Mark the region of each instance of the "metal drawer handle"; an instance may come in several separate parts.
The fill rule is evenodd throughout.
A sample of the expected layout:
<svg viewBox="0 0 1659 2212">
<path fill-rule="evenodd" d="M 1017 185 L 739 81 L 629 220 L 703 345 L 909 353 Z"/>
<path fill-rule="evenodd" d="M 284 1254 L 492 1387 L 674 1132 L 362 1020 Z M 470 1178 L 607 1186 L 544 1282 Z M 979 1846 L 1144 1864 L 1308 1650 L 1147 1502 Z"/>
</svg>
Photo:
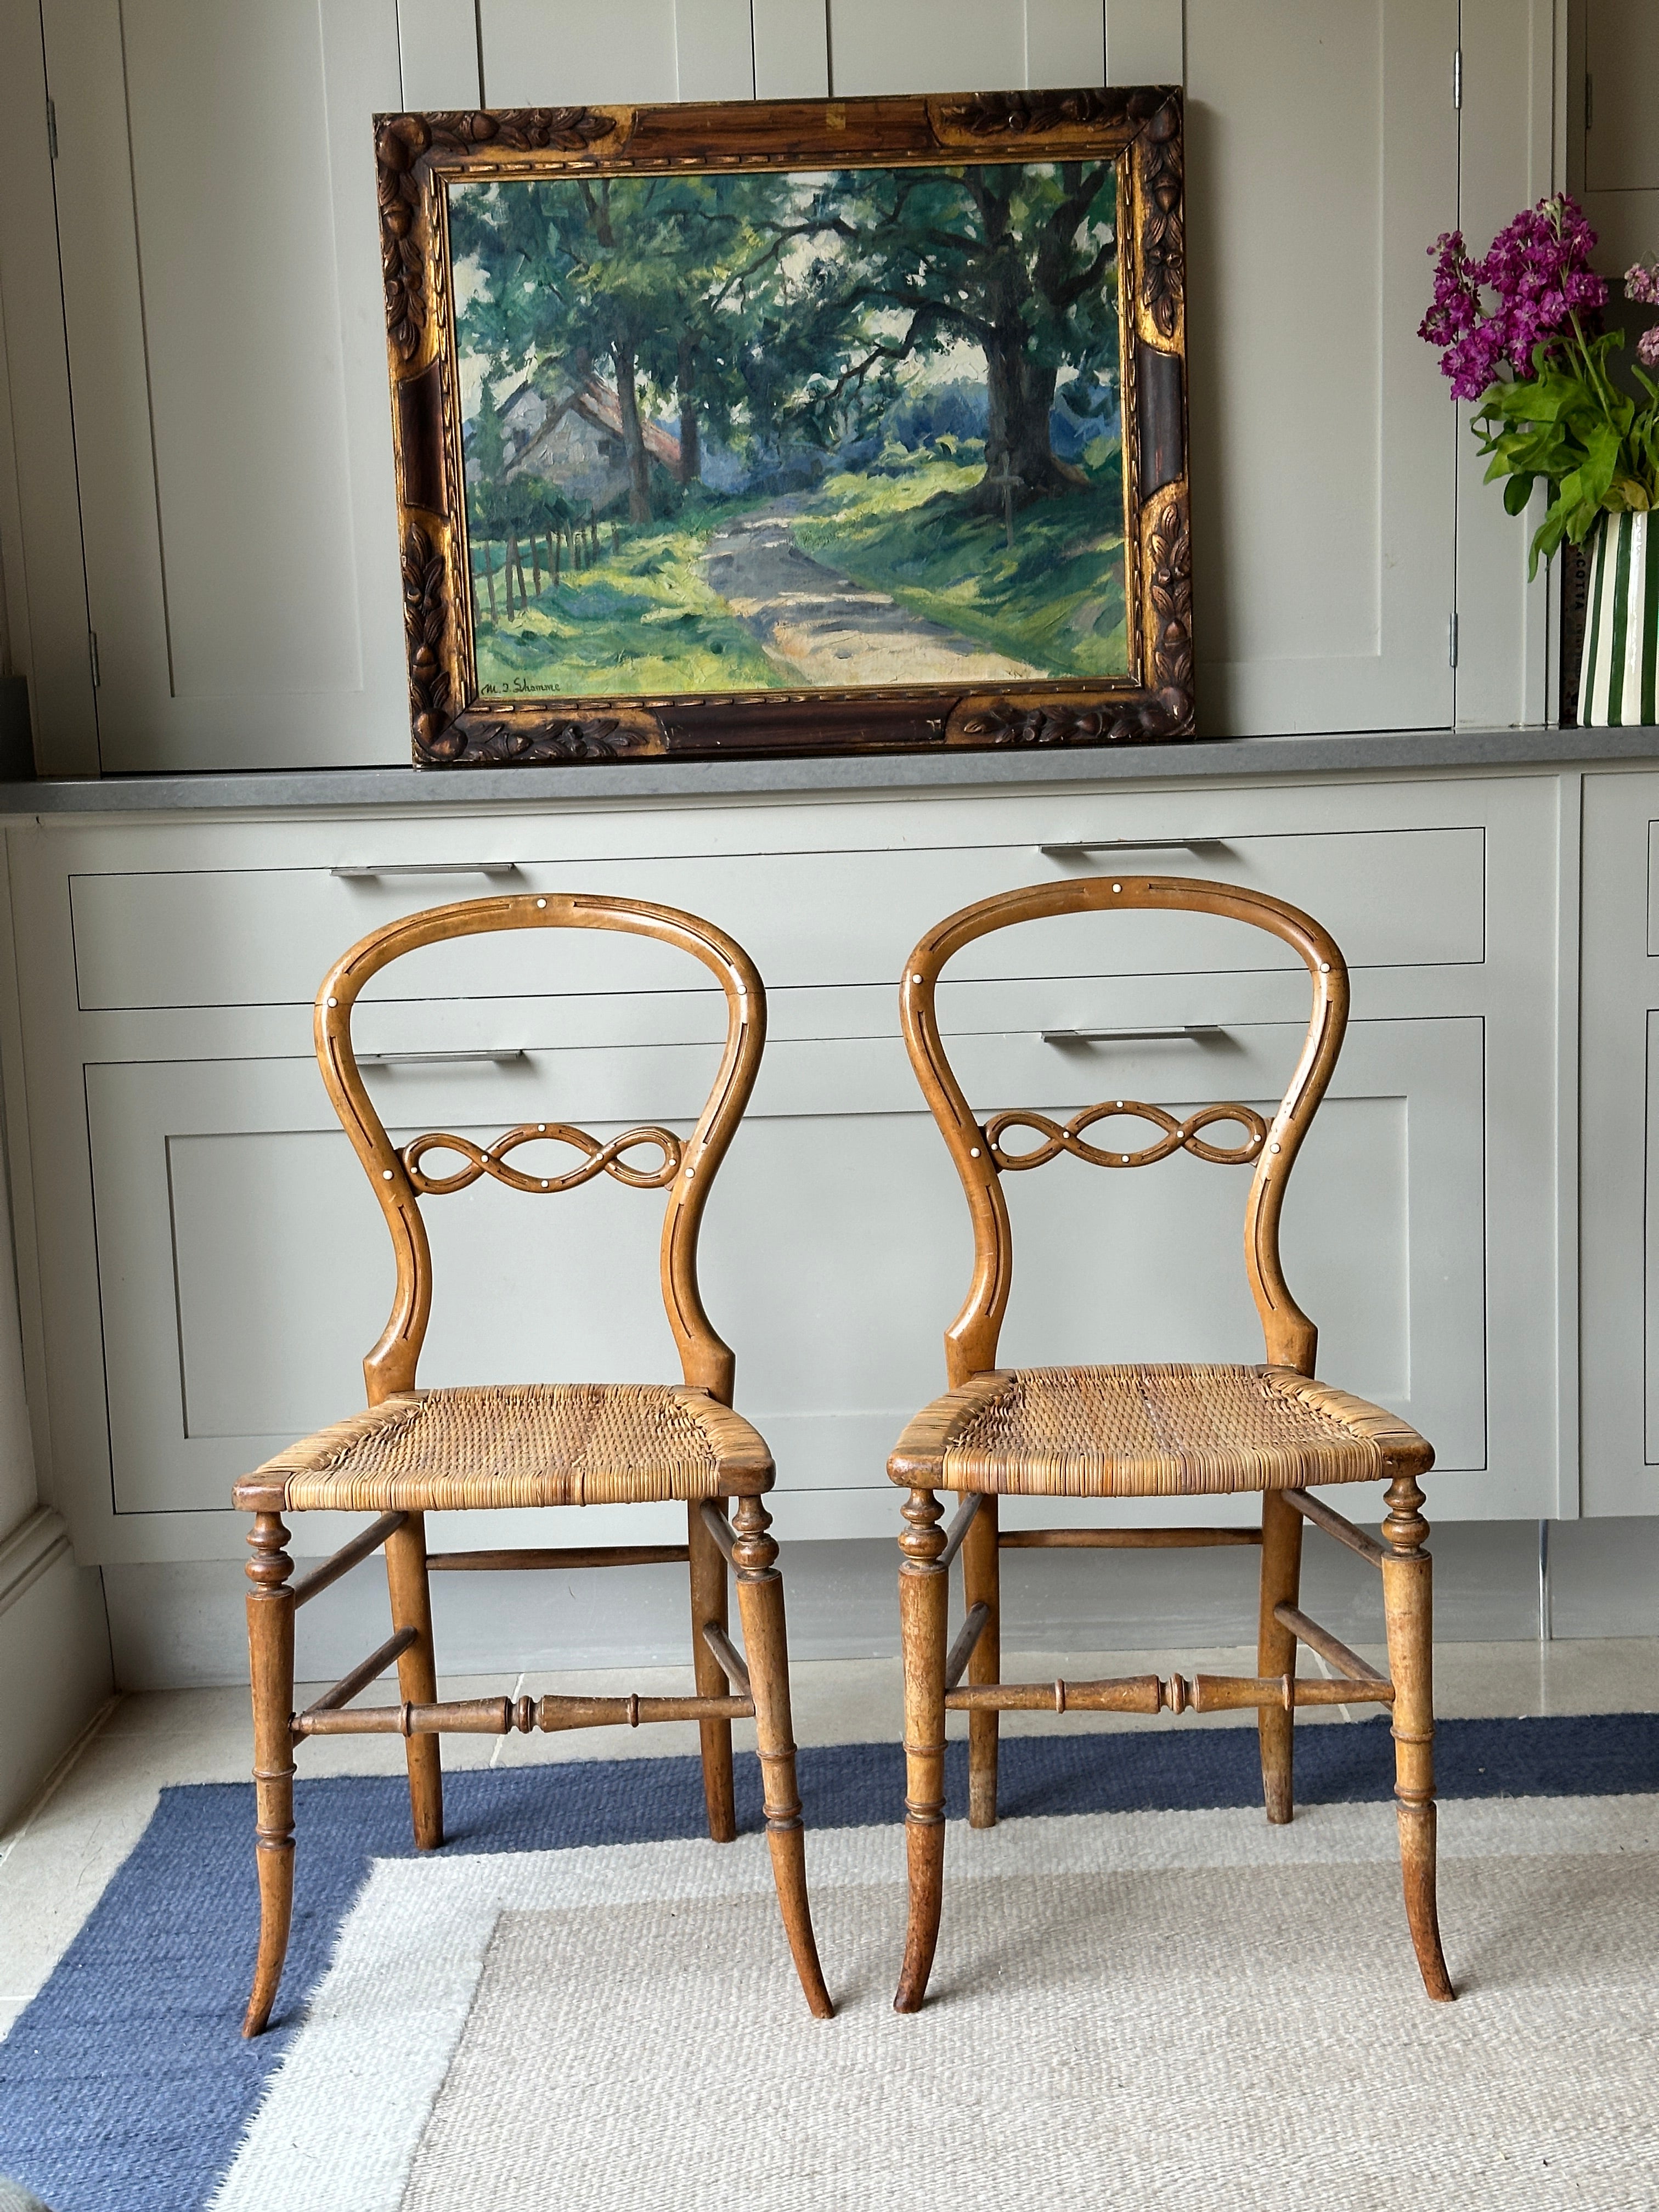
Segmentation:
<svg viewBox="0 0 1659 2212">
<path fill-rule="evenodd" d="M 1229 1033 L 1222 1024 L 1209 1023 L 1169 1027 L 1139 1029 L 1046 1029 L 1039 1033 L 1044 1043 L 1065 1043 L 1082 1042 L 1198 1041 L 1224 1036 Z"/>
<path fill-rule="evenodd" d="M 1039 843 L 1036 848 L 1039 853 L 1050 857 L 1071 857 L 1097 854 L 1126 854 L 1140 851 L 1181 850 L 1200 854 L 1225 850 L 1224 840 L 1214 837 L 1164 838 L 1077 841 Z"/>
<path fill-rule="evenodd" d="M 439 876 L 477 874 L 493 878 L 514 876 L 519 872 L 517 863 L 510 860 L 472 862 L 417 862 L 337 866 L 331 868 L 330 875 L 341 880 L 365 880 L 401 876 Z"/>
<path fill-rule="evenodd" d="M 524 1060 L 528 1057 L 526 1048 L 501 1047 L 441 1050 L 356 1054 L 355 1057 L 359 1068 L 441 1064 L 481 1063 L 507 1063 Z"/>
</svg>

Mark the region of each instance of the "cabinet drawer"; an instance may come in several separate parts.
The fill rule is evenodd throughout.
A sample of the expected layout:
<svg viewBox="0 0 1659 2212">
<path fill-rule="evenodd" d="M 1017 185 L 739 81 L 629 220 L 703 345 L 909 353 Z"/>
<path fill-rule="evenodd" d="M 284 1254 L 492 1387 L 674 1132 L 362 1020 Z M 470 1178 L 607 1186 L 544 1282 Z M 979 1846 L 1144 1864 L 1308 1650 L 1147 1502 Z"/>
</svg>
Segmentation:
<svg viewBox="0 0 1659 2212">
<path fill-rule="evenodd" d="M 70 880 L 77 989 L 82 1011 L 307 1003 L 331 962 L 357 939 L 399 915 L 489 890 L 602 891 L 684 908 L 714 921 L 747 947 L 769 987 L 895 983 L 911 945 L 938 920 L 975 900 L 1025 884 L 1127 866 L 1212 878 L 1263 890 L 1302 907 L 1330 927 L 1353 967 L 1479 963 L 1485 949 L 1485 831 L 1478 827 L 1431 827 L 1216 836 L 1193 850 L 1053 856 L 1030 842 L 567 860 L 506 850 L 515 872 L 486 885 L 476 873 L 348 878 L 316 867 L 76 874 Z M 607 933 L 581 932 L 468 940 L 413 953 L 379 980 L 371 995 L 386 998 L 535 995 L 697 989 L 705 971 L 670 949 Z M 969 948 L 951 970 L 960 977 L 1204 972 L 1294 966 L 1293 956 L 1265 933 L 1201 916 L 1140 913 L 1033 924 Z"/>
<path fill-rule="evenodd" d="M 380 1211 L 305 1060 L 94 1066 L 86 1071 L 117 1514 L 222 1510 L 236 1475 L 362 1401 L 361 1358 L 385 1322 L 394 1280 Z M 968 1285 L 971 1244 L 960 1186 L 896 1038 L 789 1042 L 772 1048 L 704 1225 L 702 1276 L 709 1315 L 738 1355 L 738 1401 L 772 1443 L 785 1495 L 881 1487 L 886 1449 L 909 1413 L 942 1387 L 941 1334 Z M 1291 1187 L 1283 1234 L 1289 1280 L 1322 1330 L 1321 1372 L 1402 1411 L 1435 1441 L 1443 1468 L 1478 1468 L 1486 1457 L 1480 1022 L 1457 1018 L 1356 1024 Z M 1006 1180 L 1016 1232 L 1015 1285 L 1002 1350 L 1008 1361 L 1259 1358 L 1261 1337 L 1243 1274 L 1239 1231 L 1249 1170 L 1178 1157 L 1125 1176 L 1064 1159 Z M 423 1382 L 671 1378 L 676 1366 L 656 1281 L 662 1196 L 599 1180 L 542 1204 L 485 1181 L 426 1206 L 437 1289 Z M 568 1118 L 602 1138 L 642 1120 L 684 1129 L 702 1100 L 714 1047 L 553 1052 L 509 1069 L 410 1073 L 376 1089 L 396 1136 L 441 1127 L 485 1143 L 518 1120 Z M 977 1110 L 1028 1104 L 1060 1119 L 1107 1095 L 1151 1099 L 1182 1113 L 1223 1097 L 1270 1109 L 1300 1047 L 1301 1024 L 1238 1022 L 1221 1043 L 1184 1055 L 1154 1045 L 1076 1055 L 1019 1033 L 965 1038 L 954 1055 Z"/>
</svg>

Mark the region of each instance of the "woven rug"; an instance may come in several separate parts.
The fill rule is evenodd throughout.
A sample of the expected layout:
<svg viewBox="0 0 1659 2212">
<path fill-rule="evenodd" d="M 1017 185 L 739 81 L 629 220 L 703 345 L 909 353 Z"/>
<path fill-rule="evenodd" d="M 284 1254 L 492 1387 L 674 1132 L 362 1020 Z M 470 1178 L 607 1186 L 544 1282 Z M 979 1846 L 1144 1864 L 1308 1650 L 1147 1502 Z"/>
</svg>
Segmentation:
<svg viewBox="0 0 1659 2212">
<path fill-rule="evenodd" d="M 1298 1738 L 1299 1817 L 1288 1831 L 1265 1826 L 1252 1730 L 1014 1739 L 1005 1747 L 1005 1823 L 988 1835 L 950 1828 L 944 1935 L 927 2009 L 902 2021 L 890 2008 L 903 1923 L 901 1754 L 890 1744 L 803 1753 L 814 1903 L 837 2021 L 808 2019 L 776 1924 L 751 1760 L 741 1763 L 739 1842 L 707 1844 L 695 1760 L 566 1765 L 451 1778 L 452 1840 L 441 1855 L 413 1856 L 399 1783 L 324 1780 L 301 1785 L 299 1911 L 277 2029 L 251 2046 L 235 2035 L 252 1941 L 249 1792 L 233 1785 L 173 1789 L 46 1987 L 0 2045 L 0 2170 L 67 2212 L 501 2212 L 759 2206 L 840 2212 L 927 2203 L 1279 2212 L 1516 2212 L 1558 2205 L 1626 2212 L 1659 2203 L 1659 2036 L 1652 2001 L 1659 1938 L 1659 1717 L 1443 1723 L 1443 1917 L 1459 2004 L 1434 2008 L 1421 1996 L 1400 1907 L 1386 1723 L 1309 1729 Z"/>
</svg>

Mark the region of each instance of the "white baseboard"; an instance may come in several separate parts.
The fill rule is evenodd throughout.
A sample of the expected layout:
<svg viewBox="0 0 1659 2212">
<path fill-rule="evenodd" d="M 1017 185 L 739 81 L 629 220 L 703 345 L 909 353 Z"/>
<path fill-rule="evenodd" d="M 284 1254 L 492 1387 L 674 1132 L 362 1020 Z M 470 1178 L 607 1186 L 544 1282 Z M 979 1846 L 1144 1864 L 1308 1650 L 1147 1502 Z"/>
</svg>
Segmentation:
<svg viewBox="0 0 1659 2212">
<path fill-rule="evenodd" d="M 99 1571 L 76 1565 L 62 1516 L 41 1507 L 0 1544 L 0 1830 L 22 1809 L 75 1738 L 112 1692 L 110 1643 Z"/>
<path fill-rule="evenodd" d="M 687 1657 L 690 1630 L 684 1568 L 673 1565 L 568 1573 L 447 1574 L 433 1577 L 439 1669 L 452 1676 L 680 1662 Z M 1231 1548 L 1210 1551 L 1008 1553 L 1003 1559 L 1004 1649 L 1180 1650 L 1255 1641 L 1256 1553 Z M 235 1561 L 110 1565 L 104 1571 L 118 1686 L 136 1691 L 246 1680 L 244 1579 Z M 881 1656 L 897 1650 L 895 1545 L 873 1540 L 794 1542 L 782 1551 L 791 1650 L 799 1659 Z M 1556 1637 L 1659 1636 L 1659 1518 L 1553 1524 L 1553 1629 Z M 1437 1638 L 1443 1642 L 1531 1640 L 1540 1627 L 1536 1522 L 1446 1522 L 1435 1528 Z M 299 1617 L 297 1664 L 301 1680 L 335 1680 L 385 1638 L 388 1627 L 384 1573 L 370 1560 L 320 1595 Z M 1304 1556 L 1305 1607 L 1343 1638 L 1363 1644 L 1382 1640 L 1376 1575 L 1343 1548 L 1310 1533 Z"/>
</svg>

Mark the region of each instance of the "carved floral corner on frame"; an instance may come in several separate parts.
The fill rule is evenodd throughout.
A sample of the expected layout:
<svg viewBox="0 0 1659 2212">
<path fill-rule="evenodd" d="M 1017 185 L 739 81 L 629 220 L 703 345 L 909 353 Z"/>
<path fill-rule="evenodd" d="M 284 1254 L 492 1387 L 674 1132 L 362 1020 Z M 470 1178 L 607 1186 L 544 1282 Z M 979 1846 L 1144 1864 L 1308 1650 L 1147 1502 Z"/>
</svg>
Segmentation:
<svg viewBox="0 0 1659 2212">
<path fill-rule="evenodd" d="M 384 115 L 376 118 L 380 208 L 414 758 L 418 766 L 551 765 L 658 757 L 1149 743 L 1191 736 L 1194 726 L 1190 520 L 1188 472 L 1182 94 L 1151 88 L 811 101 Z M 951 178 L 1089 176 L 1089 164 L 1111 167 L 1113 222 L 1095 277 L 1115 285 L 1111 363 L 1073 384 L 1090 405 L 1109 395 L 1121 487 L 1121 550 L 1101 607 L 1117 609 L 1122 669 L 1084 668 L 1081 653 L 1057 647 L 1049 667 L 1012 658 L 990 629 L 956 638 L 902 581 L 889 593 L 818 563 L 844 629 L 882 602 L 932 654 L 925 682 L 794 680 L 797 630 L 736 593 L 724 604 L 732 669 L 760 668 L 764 681 L 663 690 L 598 690 L 592 669 L 563 688 L 546 610 L 603 565 L 641 512 L 651 465 L 687 486 L 696 434 L 641 416 L 629 366 L 551 399 L 527 376 L 509 402 L 586 424 L 590 442 L 650 450 L 614 511 L 568 495 L 570 483 L 518 445 L 500 478 L 533 496 L 517 526 L 469 516 L 469 490 L 483 479 L 478 368 L 460 352 L 451 214 L 453 191 L 550 181 L 608 209 L 613 192 L 743 178 L 889 179 L 895 194 L 917 189 L 910 171 Z M 1018 476 L 1011 445 L 997 459 L 994 415 L 980 442 L 977 511 L 981 537 L 994 551 L 1005 519 L 1010 559 L 1049 491 Z M 683 590 L 687 609 L 652 610 L 654 644 L 677 623 L 705 620 L 698 591 Z M 1086 637 L 1109 618 L 1085 594 L 1067 621 Z M 958 447 L 947 437 L 925 448 L 965 478 Z M 504 674 L 496 661 L 544 654 L 528 678 Z M 673 379 L 659 367 L 640 391 L 665 393 Z M 1081 483 L 1096 462 L 1052 459 Z M 804 555 L 788 520 L 787 558 Z M 492 376 L 489 413 L 502 403 Z"/>
</svg>

